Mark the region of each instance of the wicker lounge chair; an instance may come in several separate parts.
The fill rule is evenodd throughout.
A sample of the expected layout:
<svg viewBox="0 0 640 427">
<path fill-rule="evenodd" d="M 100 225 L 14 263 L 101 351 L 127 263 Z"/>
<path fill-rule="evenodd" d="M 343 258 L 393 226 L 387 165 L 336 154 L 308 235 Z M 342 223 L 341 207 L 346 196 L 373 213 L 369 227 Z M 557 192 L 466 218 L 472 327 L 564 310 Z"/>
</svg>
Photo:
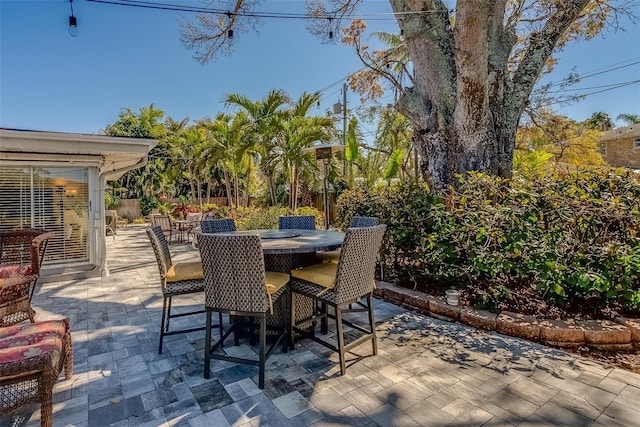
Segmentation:
<svg viewBox="0 0 640 427">
<path fill-rule="evenodd" d="M 73 368 L 73 355 L 71 337 L 68 319 L 42 322 L 26 323 L 0 328 L 0 417 L 11 416 L 11 425 L 20 425 L 20 414 L 16 413 L 25 405 L 36 403 L 41 404 L 40 423 L 43 427 L 51 426 L 53 421 L 52 406 L 53 387 L 63 367 L 65 371 L 65 379 L 71 379 Z"/>
<path fill-rule="evenodd" d="M 346 373 L 345 353 L 351 349 L 368 340 L 372 341 L 373 355 L 377 354 L 377 345 L 372 300 L 376 259 L 386 227 L 385 224 L 373 227 L 359 228 L 351 228 L 347 230 L 342 250 L 337 264 L 331 263 L 318 264 L 292 271 L 290 285 L 291 294 L 290 299 L 292 318 L 294 320 L 296 294 L 316 300 L 316 313 L 310 318 L 290 322 L 289 335 L 292 346 L 294 341 L 294 333 L 300 333 L 339 353 L 341 375 Z M 326 319 L 331 318 L 335 320 L 337 346 L 316 336 L 313 331 L 309 332 L 298 326 L 307 324 L 313 318 L 322 318 L 323 333 L 326 329 Z M 368 312 L 369 329 L 343 319 L 343 314 L 351 312 Z M 345 344 L 343 324 L 350 326 L 363 334 L 352 342 Z M 349 305 L 360 301 L 366 298 L 366 304 L 350 310 Z M 333 307 L 335 315 L 329 312 L 327 306 Z"/>
<path fill-rule="evenodd" d="M 55 236 L 53 232 L 37 229 L 20 229 L 0 232 L 0 327 L 23 321 L 28 319 L 33 323 L 35 314 L 30 304 L 37 282 L 49 239 Z"/>
<path fill-rule="evenodd" d="M 273 303 L 279 302 L 282 310 L 286 310 L 285 306 L 286 300 L 285 293 L 289 275 L 284 273 L 266 272 L 260 238 L 256 235 L 237 235 L 203 234 L 198 237 L 205 280 L 205 302 L 207 313 L 205 341 L 205 356 L 204 377 L 208 379 L 210 375 L 210 359 L 224 360 L 236 363 L 256 365 L 259 367 L 259 389 L 264 388 L 265 378 L 265 363 L 272 351 L 286 336 L 287 328 L 281 326 L 278 336 L 269 349 L 266 348 L 267 323 L 266 317 L 268 312 L 273 312 Z M 236 345 L 243 325 L 241 321 L 233 322 L 231 326 L 216 344 L 211 346 L 211 316 L 213 312 L 221 313 L 258 319 L 259 327 L 259 355 L 257 360 L 233 357 L 216 351 L 223 346 L 227 337 L 233 332 Z M 288 343 L 284 339 L 284 352 Z"/>
</svg>

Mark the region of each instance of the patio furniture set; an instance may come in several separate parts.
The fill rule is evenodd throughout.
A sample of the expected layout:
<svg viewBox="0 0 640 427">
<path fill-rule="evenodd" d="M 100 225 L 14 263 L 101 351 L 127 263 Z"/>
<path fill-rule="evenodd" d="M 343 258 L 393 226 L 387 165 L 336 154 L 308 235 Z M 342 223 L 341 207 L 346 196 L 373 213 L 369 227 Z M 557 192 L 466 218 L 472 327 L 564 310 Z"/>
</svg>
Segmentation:
<svg viewBox="0 0 640 427">
<path fill-rule="evenodd" d="M 310 339 L 338 353 L 341 375 L 346 371 L 345 353 L 366 341 L 371 341 L 373 354 L 377 354 L 377 348 L 372 301 L 376 260 L 386 226 L 377 224 L 377 218 L 355 217 L 346 233 L 324 230 L 315 230 L 315 217 L 281 217 L 278 230 L 236 231 L 233 219 L 202 220 L 197 240 L 198 253 L 194 250 L 194 261 L 173 263 L 164 231 L 160 225 L 152 225 L 147 232 L 157 260 L 164 300 L 160 334 L 159 353 L 163 350 L 164 336 L 203 329 L 169 330 L 170 320 L 175 317 L 205 313 L 205 352 L 204 377 L 209 379 L 211 359 L 259 366 L 258 387 L 265 388 L 265 361 L 280 344 L 284 353 L 293 346 L 297 335 Z M 258 357 L 254 359 L 234 357 L 222 351 L 226 341 L 232 334 L 234 345 L 247 336 L 252 345 L 258 340 Z M 204 292 L 203 310 L 172 314 L 171 309 L 172 299 L 180 295 Z M 352 312 L 368 312 L 368 325 L 361 326 L 345 319 L 345 314 Z M 321 335 L 327 334 L 329 318 L 336 322 L 336 344 L 315 333 L 319 322 Z M 350 327 L 360 335 L 347 343 L 345 339 L 344 325 Z M 212 332 L 217 328 L 220 338 L 213 344 Z M 328 252 L 325 263 L 316 254 Z M 223 323 L 222 313 L 229 315 L 228 325 Z M 218 313 L 217 324 L 212 321 L 213 313 Z"/>
<path fill-rule="evenodd" d="M 173 220 L 170 215 L 164 214 L 152 214 L 150 217 L 152 226 L 159 226 L 167 238 L 169 243 L 176 241 L 182 243 L 186 240 L 187 242 L 193 236 L 195 237 L 200 231 L 200 225 L 202 221 L 208 219 L 208 214 L 204 214 L 197 212 L 199 213 L 187 213 L 186 218 L 182 220 Z"/>
<path fill-rule="evenodd" d="M 54 233 L 36 229 L 22 229 L 0 232 L 0 417 L 10 416 L 13 412 L 27 404 L 41 403 L 41 426 L 52 426 L 52 398 L 53 388 L 61 370 L 65 369 L 65 379 L 71 378 L 73 369 L 73 357 L 69 319 L 35 322 L 35 312 L 31 306 L 31 301 L 46 251 L 48 240 L 53 237 Z M 31 323 L 22 323 L 27 319 Z M 12 424 L 19 421 L 12 419 Z"/>
</svg>

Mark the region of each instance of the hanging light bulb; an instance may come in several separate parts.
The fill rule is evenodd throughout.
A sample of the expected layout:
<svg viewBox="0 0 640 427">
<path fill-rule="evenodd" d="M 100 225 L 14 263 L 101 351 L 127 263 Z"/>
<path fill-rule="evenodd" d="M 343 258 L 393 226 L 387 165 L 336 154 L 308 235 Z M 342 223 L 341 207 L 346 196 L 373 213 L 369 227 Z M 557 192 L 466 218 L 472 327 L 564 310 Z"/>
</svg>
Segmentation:
<svg viewBox="0 0 640 427">
<path fill-rule="evenodd" d="M 227 35 L 228 39 L 232 39 L 234 34 L 233 29 L 230 29 L 227 31 Z M 231 16 L 232 16 L 231 12 L 227 11 L 226 13 L 228 20 L 229 25 L 231 25 Z"/>
<path fill-rule="evenodd" d="M 73 8 L 73 0 L 69 0 L 70 4 L 71 11 L 71 15 L 69 17 L 69 26 L 68 31 L 70 36 L 75 37 L 77 37 L 78 34 L 77 19 L 74 15 Z"/>
</svg>

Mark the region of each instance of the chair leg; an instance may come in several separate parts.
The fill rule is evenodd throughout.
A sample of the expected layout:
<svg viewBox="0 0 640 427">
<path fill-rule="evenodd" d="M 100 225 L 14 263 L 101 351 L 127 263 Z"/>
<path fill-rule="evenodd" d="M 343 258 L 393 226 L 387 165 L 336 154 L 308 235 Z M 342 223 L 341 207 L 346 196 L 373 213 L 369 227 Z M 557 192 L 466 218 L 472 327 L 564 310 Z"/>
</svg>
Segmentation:
<svg viewBox="0 0 640 427">
<path fill-rule="evenodd" d="M 223 319 L 222 312 L 219 312 L 219 325 L 220 335 L 221 347 L 223 347 L 223 342 L 222 344 L 223 336 Z"/>
<path fill-rule="evenodd" d="M 290 290 L 289 293 L 289 303 L 290 309 L 288 327 L 289 330 L 287 339 L 288 339 L 290 349 L 293 350 L 295 342 L 294 327 L 296 319 L 295 316 L 294 292 Z"/>
<path fill-rule="evenodd" d="M 336 334 L 337 334 L 336 338 L 338 343 L 338 347 L 340 367 L 341 375 L 345 375 L 346 371 L 346 367 L 344 345 L 344 340 L 342 318 L 342 312 L 340 307 L 336 305 Z"/>
<path fill-rule="evenodd" d="M 254 346 L 255 344 L 255 336 L 254 332 L 255 328 L 255 320 L 252 316 L 249 320 L 249 341 L 251 346 Z"/>
<path fill-rule="evenodd" d="M 283 352 L 286 353 L 288 352 L 290 337 L 289 339 L 291 321 L 289 318 L 288 322 L 285 318 L 285 324 L 283 325 L 285 334 L 283 341 Z M 286 304 L 288 300 L 287 295 L 280 297 L 280 307 L 281 313 L 284 313 L 286 317 L 287 309 Z M 285 291 L 290 293 L 290 290 Z"/>
<path fill-rule="evenodd" d="M 169 326 L 171 317 L 172 297 L 168 297 L 168 307 L 166 321 L 166 328 L 165 332 L 167 332 L 169 330 Z"/>
<path fill-rule="evenodd" d="M 70 334 L 65 346 L 65 353 L 64 355 L 65 359 L 64 364 L 64 368 L 65 380 L 71 379 L 73 374 L 73 347 Z"/>
<path fill-rule="evenodd" d="M 163 336 L 164 338 L 165 328 L 165 319 L 167 307 L 167 299 L 165 296 L 163 299 L 163 305 L 161 323 L 160 334 L 159 345 L 158 354 L 162 354 Z"/>
<path fill-rule="evenodd" d="M 52 410 L 52 398 L 53 392 L 54 380 L 51 376 L 51 373 L 46 371 L 42 374 L 44 377 L 42 383 L 43 390 L 41 392 L 41 427 L 51 427 L 53 419 Z"/>
<path fill-rule="evenodd" d="M 373 308 L 373 299 L 370 294 L 367 298 L 368 312 L 369 316 L 369 320 L 372 336 L 372 347 L 373 355 L 377 355 L 378 352 L 377 347 L 377 340 L 375 324 Z"/>
<path fill-rule="evenodd" d="M 321 333 L 325 336 L 328 332 L 328 317 L 324 315 L 321 319 Z M 327 304 L 323 302 L 320 305 L 322 315 L 323 314 L 327 314 L 327 309 L 328 311 Z"/>
<path fill-rule="evenodd" d="M 259 342 L 260 340 L 259 349 L 259 389 L 264 389 L 265 383 L 265 376 L 266 354 L 266 316 L 259 317 L 260 327 L 260 333 Z"/>
<path fill-rule="evenodd" d="M 211 317 L 212 311 L 207 308 L 206 317 L 205 340 L 205 350 L 204 373 L 204 378 L 209 380 L 210 376 L 210 362 L 211 340 Z"/>
</svg>

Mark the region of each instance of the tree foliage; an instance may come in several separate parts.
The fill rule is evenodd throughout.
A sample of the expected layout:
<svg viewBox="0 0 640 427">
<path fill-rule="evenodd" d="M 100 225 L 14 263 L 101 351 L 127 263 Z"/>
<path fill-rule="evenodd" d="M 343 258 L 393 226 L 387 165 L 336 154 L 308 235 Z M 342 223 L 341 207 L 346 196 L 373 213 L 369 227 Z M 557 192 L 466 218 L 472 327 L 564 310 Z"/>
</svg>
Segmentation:
<svg viewBox="0 0 640 427">
<path fill-rule="evenodd" d="M 370 72 L 357 76 L 361 81 L 351 86 L 376 98 L 381 94 L 380 86 L 373 83 L 382 78 L 391 83 L 398 93 L 395 107 L 409 119 L 415 131 L 415 143 L 420 152 L 422 172 L 436 184 L 454 183 L 457 174 L 475 170 L 503 176 L 511 175 L 516 133 L 521 114 L 529 104 L 532 91 L 541 74 L 553 66 L 555 52 L 571 41 L 593 37 L 610 23 L 615 25 L 618 14 L 629 12 L 623 7 L 631 5 L 627 0 L 458 0 L 453 9 L 443 0 L 389 0 L 400 28 L 401 37 L 387 40 L 395 44 L 390 50 L 369 52 L 368 47 L 360 41 L 364 22 L 350 22 L 362 0 L 308 0 L 307 13 L 316 19 L 309 21 L 309 31 L 325 38 L 347 26 L 343 40 L 353 46 Z M 196 50 L 197 59 L 205 62 L 235 43 L 223 30 L 232 28 L 255 10 L 255 3 L 237 0 L 231 16 L 221 13 L 217 21 L 206 22 L 203 17 L 198 17 L 200 33 L 192 33 L 187 25 L 181 34 L 187 46 Z"/>
</svg>

